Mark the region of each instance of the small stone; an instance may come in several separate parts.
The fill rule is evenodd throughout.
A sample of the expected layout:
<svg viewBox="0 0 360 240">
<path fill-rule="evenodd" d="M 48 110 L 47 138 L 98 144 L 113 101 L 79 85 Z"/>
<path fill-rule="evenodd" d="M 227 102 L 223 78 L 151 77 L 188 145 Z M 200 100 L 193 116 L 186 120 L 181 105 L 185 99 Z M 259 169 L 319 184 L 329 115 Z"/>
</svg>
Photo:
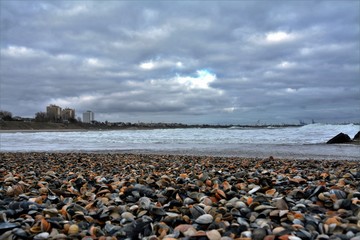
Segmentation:
<svg viewBox="0 0 360 240">
<path fill-rule="evenodd" d="M 258 229 L 254 229 L 254 231 L 252 233 L 252 239 L 255 240 L 263 240 L 264 238 L 267 234 L 265 229 L 263 228 L 256 228 Z"/>
</svg>

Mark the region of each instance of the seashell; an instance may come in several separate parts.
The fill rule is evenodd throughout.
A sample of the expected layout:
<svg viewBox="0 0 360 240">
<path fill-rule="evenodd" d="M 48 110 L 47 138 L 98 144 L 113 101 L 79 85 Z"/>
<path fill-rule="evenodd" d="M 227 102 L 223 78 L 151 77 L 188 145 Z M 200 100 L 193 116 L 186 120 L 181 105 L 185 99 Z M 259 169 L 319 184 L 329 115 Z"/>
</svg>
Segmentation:
<svg viewBox="0 0 360 240">
<path fill-rule="evenodd" d="M 11 182 L 15 183 L 16 181 L 16 179 L 12 176 L 10 176 L 4 179 L 5 184 L 6 183 L 13 183 Z"/>
<path fill-rule="evenodd" d="M 204 197 L 203 199 L 202 197 L 201 203 L 205 205 L 210 206 L 213 204 L 212 200 L 208 197 Z"/>
<path fill-rule="evenodd" d="M 139 218 L 146 215 L 148 212 L 149 211 L 144 210 L 139 212 L 138 211 L 137 218 Z"/>
<path fill-rule="evenodd" d="M 321 192 L 318 196 L 318 197 L 321 201 L 325 201 L 330 199 L 330 194 L 327 192 Z"/>
<path fill-rule="evenodd" d="M 239 209 L 240 212 L 242 216 L 246 216 L 247 214 L 251 213 L 252 210 L 250 208 L 246 207 Z"/>
<path fill-rule="evenodd" d="M 283 227 L 277 227 L 273 229 L 272 232 L 274 235 L 279 235 L 286 231 L 287 230 Z"/>
<path fill-rule="evenodd" d="M 20 239 L 29 239 L 29 235 L 26 231 L 21 228 L 17 228 L 13 230 L 12 233 Z"/>
<path fill-rule="evenodd" d="M 75 235 L 79 233 L 79 226 L 75 224 L 73 224 L 69 226 L 68 230 L 68 234 L 71 235 Z"/>
<path fill-rule="evenodd" d="M 48 194 L 49 190 L 48 192 L 48 188 L 44 187 L 42 187 L 38 190 L 40 195 L 47 194 Z"/>
<path fill-rule="evenodd" d="M 185 237 L 191 237 L 195 235 L 197 231 L 196 230 L 192 225 L 188 224 L 181 224 L 177 226 L 176 226 L 174 230 L 177 231 L 181 232 Z"/>
<path fill-rule="evenodd" d="M 252 239 L 264 239 L 267 234 L 266 230 L 263 228 L 256 228 L 258 229 L 254 229 L 251 236 Z"/>
<path fill-rule="evenodd" d="M 57 229 L 61 229 L 63 228 L 63 224 L 64 222 L 63 218 L 59 217 L 54 217 L 50 218 L 46 218 L 46 220 L 51 226 L 51 231 L 49 232 L 52 232 Z"/>
<path fill-rule="evenodd" d="M 232 186 L 231 186 L 229 182 L 225 180 L 222 184 L 222 186 L 224 190 L 225 191 L 226 191 L 230 190 Z"/>
<path fill-rule="evenodd" d="M 139 208 L 139 206 L 137 205 L 133 205 L 128 209 L 133 212 L 138 210 Z"/>
<path fill-rule="evenodd" d="M 184 199 L 184 203 L 185 205 L 189 205 L 195 203 L 195 201 L 191 198 L 188 197 Z"/>
<path fill-rule="evenodd" d="M 201 173 L 198 177 L 199 180 L 203 182 L 209 178 L 209 175 L 205 172 L 206 173 Z"/>
<path fill-rule="evenodd" d="M 260 205 L 258 206 L 257 206 L 253 209 L 256 211 L 260 211 L 268 209 L 275 209 L 277 208 L 270 205 Z"/>
<path fill-rule="evenodd" d="M 49 222 L 45 219 L 43 219 L 45 218 L 41 219 L 41 226 L 40 224 L 41 228 L 41 231 L 44 232 L 50 232 L 51 226 Z"/>
<path fill-rule="evenodd" d="M 214 230 L 216 229 L 208 231 L 206 233 L 207 238 L 210 240 L 219 240 L 221 239 L 221 235 L 218 230 Z"/>
<path fill-rule="evenodd" d="M 166 212 L 166 215 L 170 217 L 177 217 L 182 216 L 180 214 L 172 212 Z"/>
<path fill-rule="evenodd" d="M 178 176 L 183 179 L 184 179 L 188 178 L 188 174 L 184 173 L 182 173 Z"/>
<path fill-rule="evenodd" d="M 64 234 L 58 234 L 54 235 L 56 234 L 52 235 L 50 233 L 50 239 L 55 239 L 53 240 L 57 239 L 61 240 L 68 239 L 66 235 Z"/>
<path fill-rule="evenodd" d="M 294 218 L 294 219 L 298 219 L 303 220 L 305 219 L 303 214 L 299 212 L 297 212 L 293 214 Z"/>
<path fill-rule="evenodd" d="M 278 199 L 275 201 L 275 207 L 280 210 L 288 210 L 288 205 L 286 201 L 282 198 Z"/>
<path fill-rule="evenodd" d="M 216 189 L 215 197 L 218 199 L 226 199 L 226 194 L 220 189 Z"/>
<path fill-rule="evenodd" d="M 121 218 L 125 219 L 127 221 L 132 221 L 136 218 L 135 217 L 132 213 L 128 212 L 124 212 L 121 214 Z"/>
<path fill-rule="evenodd" d="M 237 209 L 236 208 L 232 208 L 230 211 L 231 214 L 235 217 L 240 217 L 241 216 L 241 212 Z"/>
<path fill-rule="evenodd" d="M 195 238 L 200 238 L 200 239 L 204 237 L 206 237 L 206 232 L 202 230 L 200 230 L 196 232 L 192 237 Z"/>
<path fill-rule="evenodd" d="M 299 228 L 303 228 L 304 226 L 303 227 L 304 223 L 299 219 L 294 219 L 293 222 L 294 224 L 291 226 L 297 229 Z"/>
<path fill-rule="evenodd" d="M 346 183 L 344 179 L 339 179 L 337 184 L 335 184 L 339 187 L 343 187 L 347 184 Z"/>
<path fill-rule="evenodd" d="M 42 232 L 41 227 L 40 225 L 35 225 L 30 228 L 30 232 L 35 234 L 38 233 Z"/>
<path fill-rule="evenodd" d="M 234 205 L 234 207 L 238 209 L 247 207 L 245 203 L 239 200 L 240 201 L 236 201 Z"/>
<path fill-rule="evenodd" d="M 95 226 L 91 226 L 89 230 L 89 232 L 92 237 L 96 237 L 104 235 L 104 234 L 100 228 Z"/>
<path fill-rule="evenodd" d="M 213 222 L 213 220 L 214 220 L 212 215 L 208 214 L 206 214 L 199 216 L 195 221 L 196 223 L 201 224 L 209 224 Z"/>
<path fill-rule="evenodd" d="M 265 229 L 269 229 L 270 227 L 271 221 L 269 219 L 259 218 L 255 220 L 255 224 L 259 226 L 261 228 Z"/>
<path fill-rule="evenodd" d="M 163 180 L 167 181 L 167 182 L 171 183 L 171 178 L 167 175 L 162 175 L 160 178 Z"/>
<path fill-rule="evenodd" d="M 39 240 L 48 239 L 50 235 L 48 232 L 44 232 L 40 233 L 36 235 L 35 235 L 33 239 L 35 240 Z"/>
<path fill-rule="evenodd" d="M 272 196 L 276 193 L 276 189 L 270 189 L 268 190 L 264 193 L 268 196 Z"/>
<path fill-rule="evenodd" d="M 111 192 L 110 191 L 109 189 L 104 189 L 96 193 L 96 196 L 99 196 L 104 195 Z"/>
<path fill-rule="evenodd" d="M 245 239 L 249 239 L 250 240 L 252 236 L 252 235 L 251 231 L 244 231 L 241 233 L 241 237 Z"/>
<path fill-rule="evenodd" d="M 206 213 L 203 208 L 199 207 L 201 206 L 194 205 L 191 209 L 190 207 L 190 212 L 194 220 L 195 219 L 196 219 L 202 215 L 204 215 Z"/>
<path fill-rule="evenodd" d="M 102 204 L 106 206 L 109 205 L 109 200 L 110 202 L 109 198 L 105 197 L 103 197 L 99 199 L 102 203 Z"/>
<path fill-rule="evenodd" d="M 329 177 L 330 176 L 329 173 L 325 172 L 321 173 L 320 176 L 324 179 Z"/>
<path fill-rule="evenodd" d="M 189 224 L 181 224 L 177 226 L 173 229 L 182 233 L 186 232 L 188 229 L 193 228 L 193 226 Z"/>
<path fill-rule="evenodd" d="M 153 207 L 150 209 L 150 213 L 156 215 L 160 216 L 164 216 L 166 215 L 166 211 L 161 207 Z"/>
<path fill-rule="evenodd" d="M 341 177 L 346 178 L 353 178 L 352 174 L 348 173 L 345 174 Z"/>
<path fill-rule="evenodd" d="M 19 225 L 14 223 L 6 222 L 0 222 L 0 233 L 3 232 L 19 227 Z"/>
<path fill-rule="evenodd" d="M 252 197 L 248 197 L 246 200 L 247 205 L 250 206 L 253 202 L 253 198 Z"/>
<path fill-rule="evenodd" d="M 320 185 L 316 187 L 313 191 L 309 197 L 310 199 L 312 196 L 316 196 L 320 194 L 320 193 L 325 191 L 325 187 L 321 185 Z"/>
<path fill-rule="evenodd" d="M 249 206 L 252 210 L 253 209 L 258 206 L 260 205 L 262 205 L 258 202 L 253 201 Z"/>
<path fill-rule="evenodd" d="M 257 185 L 253 187 L 248 193 L 249 194 L 253 194 L 259 190 L 261 189 L 261 187 Z"/>
<path fill-rule="evenodd" d="M 296 236 L 300 237 L 302 239 L 311 239 L 312 236 L 310 232 L 309 232 L 304 229 L 300 229 L 296 232 Z"/>
<path fill-rule="evenodd" d="M 289 181 L 295 183 L 300 184 L 308 182 L 305 180 L 307 179 L 302 178 L 298 176 L 293 177 L 295 178 L 289 178 Z"/>
<path fill-rule="evenodd" d="M 11 196 L 12 196 L 16 193 L 14 193 L 14 188 L 10 186 L 9 186 L 6 191 L 6 195 Z"/>
<path fill-rule="evenodd" d="M 316 239 L 319 240 L 324 240 L 329 239 L 329 236 L 325 234 L 322 234 L 318 235 Z"/>
<path fill-rule="evenodd" d="M 245 183 L 239 183 L 235 184 L 235 187 L 240 190 L 245 190 L 247 188 L 247 184 Z"/>
<path fill-rule="evenodd" d="M 343 191 L 338 189 L 332 189 L 328 192 L 331 194 L 334 194 L 335 195 L 337 199 L 345 199 L 347 198 L 347 194 Z"/>
<path fill-rule="evenodd" d="M 213 183 L 210 179 L 206 179 L 205 181 L 205 185 L 209 187 L 210 187 L 214 184 Z M 197 182 L 198 186 L 202 186 L 202 183 L 204 183 L 200 180 Z"/>
<path fill-rule="evenodd" d="M 151 201 L 148 197 L 141 197 L 139 200 L 139 204 L 140 208 L 145 209 L 143 210 L 148 210 L 150 209 Z"/>
<path fill-rule="evenodd" d="M 273 210 L 269 212 L 269 216 L 271 217 L 275 217 L 279 216 L 280 212 L 280 210 L 276 209 L 277 210 Z"/>
<path fill-rule="evenodd" d="M 335 223 L 333 224 L 340 225 L 340 223 L 337 218 L 338 217 L 331 217 L 329 218 L 325 221 L 326 222 L 324 223 L 329 225 Z"/>
<path fill-rule="evenodd" d="M 51 216 L 57 216 L 59 212 L 58 211 L 56 208 L 45 208 L 47 209 L 43 209 L 43 213 L 46 214 L 50 215 Z"/>
<path fill-rule="evenodd" d="M 290 209 L 294 211 L 302 210 L 306 209 L 306 206 L 304 204 L 300 203 L 297 204 L 293 207 Z"/>
<path fill-rule="evenodd" d="M 21 194 L 24 193 L 25 189 L 25 187 L 21 184 L 17 184 L 13 186 L 13 194 L 16 195 L 16 196 Z"/>
<path fill-rule="evenodd" d="M 291 240 L 302 240 L 302 239 L 296 236 L 293 236 L 292 235 L 288 236 L 288 239 Z"/>
<path fill-rule="evenodd" d="M 242 225 L 240 226 L 245 226 L 246 228 L 246 229 L 250 227 L 249 223 L 243 218 L 239 217 L 237 219 L 238 224 Z"/>
</svg>

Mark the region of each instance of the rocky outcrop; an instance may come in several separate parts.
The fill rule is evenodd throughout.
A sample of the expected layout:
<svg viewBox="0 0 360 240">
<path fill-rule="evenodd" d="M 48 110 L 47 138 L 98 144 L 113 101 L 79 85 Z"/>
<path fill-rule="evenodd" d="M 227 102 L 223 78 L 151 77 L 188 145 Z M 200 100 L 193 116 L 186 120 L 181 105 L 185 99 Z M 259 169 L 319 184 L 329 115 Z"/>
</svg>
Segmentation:
<svg viewBox="0 0 360 240">
<path fill-rule="evenodd" d="M 354 136 L 353 141 L 360 141 L 360 131 Z"/>
<path fill-rule="evenodd" d="M 342 133 L 340 133 L 328 141 L 327 144 L 335 144 L 344 143 L 348 143 L 352 141 L 350 137 L 348 135 L 341 132 Z"/>
</svg>

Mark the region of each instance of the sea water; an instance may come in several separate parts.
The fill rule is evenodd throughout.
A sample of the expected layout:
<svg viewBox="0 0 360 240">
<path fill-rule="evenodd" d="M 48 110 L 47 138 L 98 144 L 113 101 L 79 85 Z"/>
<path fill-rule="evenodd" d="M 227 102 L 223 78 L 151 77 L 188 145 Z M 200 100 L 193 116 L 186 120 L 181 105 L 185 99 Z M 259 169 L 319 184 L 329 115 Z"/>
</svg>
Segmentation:
<svg viewBox="0 0 360 240">
<path fill-rule="evenodd" d="M 0 133 L 0 151 L 19 151 L 92 151 L 154 153 L 191 154 L 225 156 L 260 157 L 266 157 L 271 156 L 283 158 L 316 159 L 347 159 L 360 160 L 360 145 L 342 144 L 331 145 L 325 144 L 329 139 L 341 132 L 347 134 L 352 138 L 360 129 L 360 125 L 350 124 L 342 125 L 320 124 L 310 124 L 305 126 L 291 127 L 260 127 L 244 128 L 240 127 L 222 128 L 199 128 L 135 130 L 93 131 L 49 132 L 24 132 Z"/>
</svg>

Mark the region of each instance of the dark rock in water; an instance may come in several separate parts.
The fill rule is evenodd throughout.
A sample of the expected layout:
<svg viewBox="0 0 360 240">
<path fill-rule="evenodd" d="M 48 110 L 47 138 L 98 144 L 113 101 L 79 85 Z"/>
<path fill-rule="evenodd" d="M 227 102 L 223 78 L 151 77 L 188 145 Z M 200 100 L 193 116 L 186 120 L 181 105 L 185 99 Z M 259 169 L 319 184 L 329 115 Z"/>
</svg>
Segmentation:
<svg viewBox="0 0 360 240">
<path fill-rule="evenodd" d="M 342 133 L 340 133 L 328 141 L 327 144 L 332 144 L 343 143 L 347 143 L 352 141 L 350 137 L 348 135 L 341 132 Z"/>
<path fill-rule="evenodd" d="M 360 131 L 354 136 L 353 140 L 356 141 L 360 141 Z"/>
</svg>

